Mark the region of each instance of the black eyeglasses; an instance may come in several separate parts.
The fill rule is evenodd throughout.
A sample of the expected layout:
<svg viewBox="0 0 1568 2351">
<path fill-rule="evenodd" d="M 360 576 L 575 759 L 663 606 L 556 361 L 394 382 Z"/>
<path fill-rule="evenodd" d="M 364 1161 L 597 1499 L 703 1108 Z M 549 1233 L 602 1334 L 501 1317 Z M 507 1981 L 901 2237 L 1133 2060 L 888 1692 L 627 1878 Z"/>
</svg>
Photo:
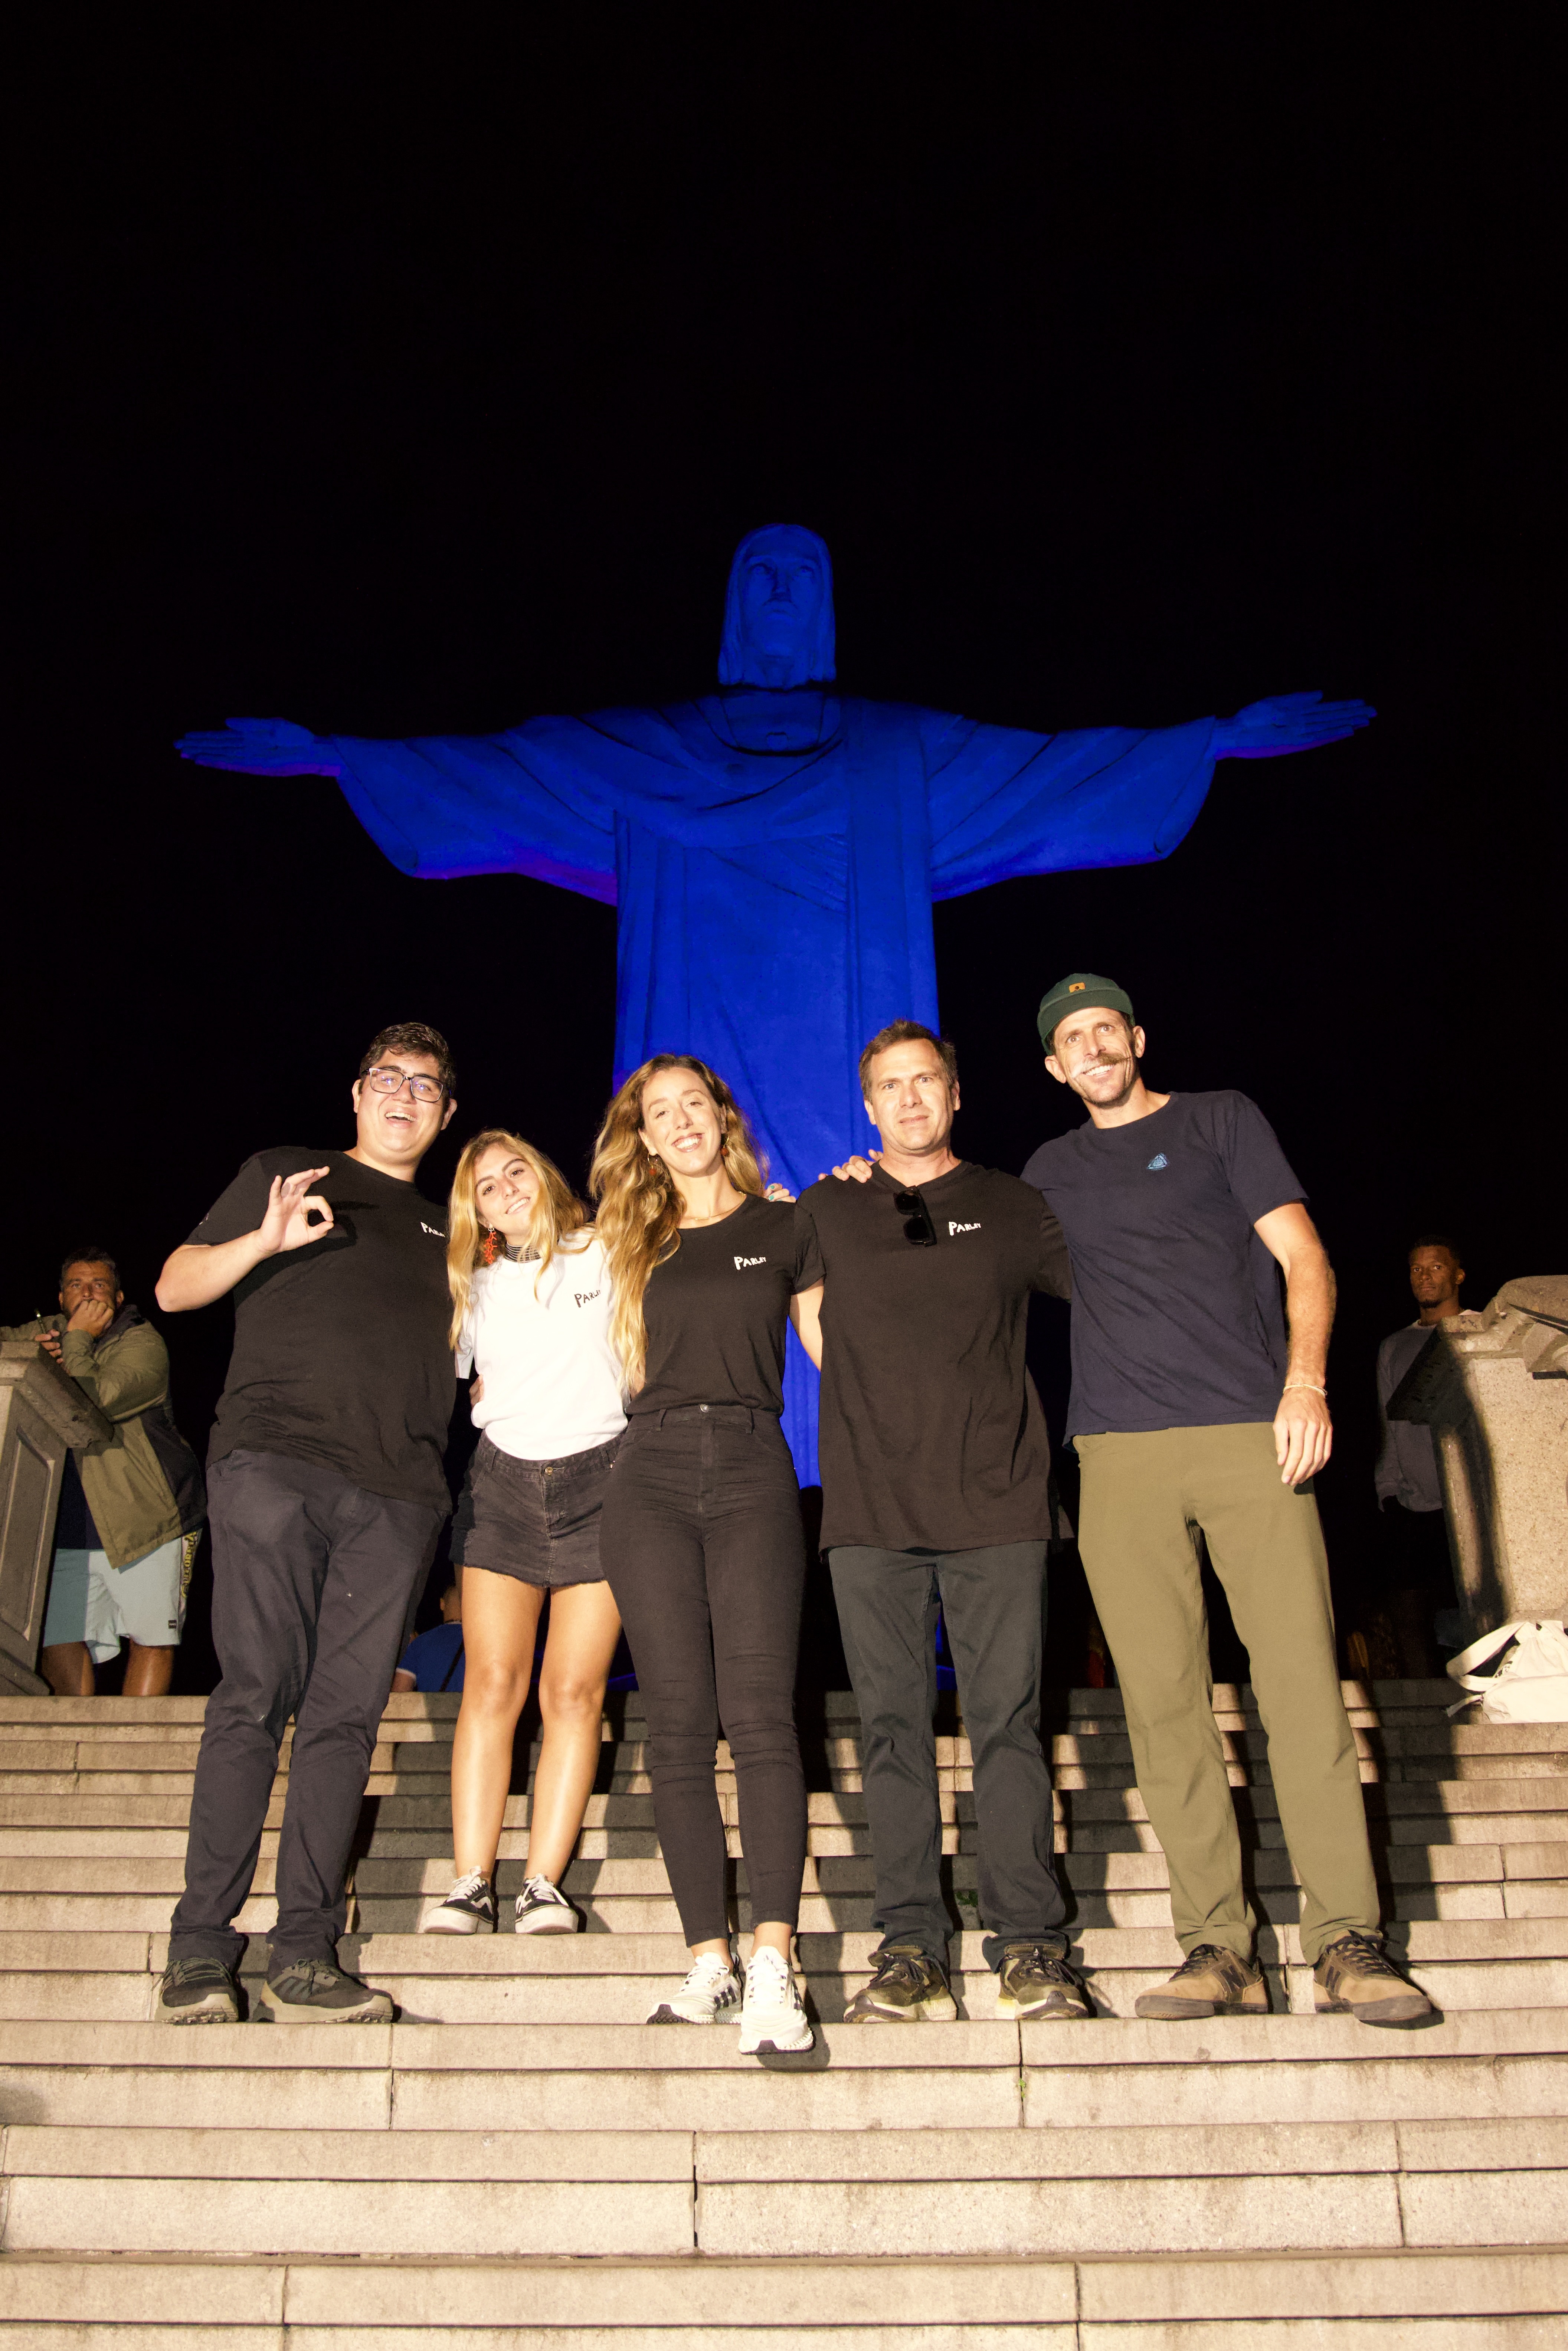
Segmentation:
<svg viewBox="0 0 1568 2351">
<path fill-rule="evenodd" d="M 385 1094 L 396 1094 L 406 1082 L 412 1098 L 422 1102 L 440 1102 L 446 1091 L 441 1080 L 420 1073 L 412 1073 L 392 1065 L 378 1065 L 364 1072 L 365 1079 L 376 1092 Z"/>
<path fill-rule="evenodd" d="M 926 1204 L 917 1191 L 909 1190 L 897 1193 L 894 1197 L 895 1207 L 905 1219 L 904 1229 L 905 1238 L 911 1245 L 923 1248 L 936 1245 L 937 1238 Z"/>
</svg>

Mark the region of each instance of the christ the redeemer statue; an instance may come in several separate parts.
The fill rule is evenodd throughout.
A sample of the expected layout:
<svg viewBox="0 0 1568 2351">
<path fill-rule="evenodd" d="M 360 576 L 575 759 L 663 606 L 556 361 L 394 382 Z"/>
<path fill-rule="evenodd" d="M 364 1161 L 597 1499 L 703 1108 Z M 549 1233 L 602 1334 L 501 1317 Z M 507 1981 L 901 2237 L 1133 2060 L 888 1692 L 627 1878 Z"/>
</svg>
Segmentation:
<svg viewBox="0 0 1568 2351">
<path fill-rule="evenodd" d="M 404 872 L 436 880 L 497 872 L 523 872 L 618 906 L 616 1082 L 655 1051 L 691 1051 L 722 1072 L 752 1117 L 775 1176 L 797 1191 L 869 1138 L 856 1068 L 863 1041 L 899 1016 L 938 1027 L 931 904 L 1017 875 L 1145 862 L 1169 855 L 1194 822 L 1218 759 L 1289 754 L 1348 736 L 1374 716 L 1366 705 L 1295 694 L 1158 731 L 1109 726 L 1048 735 L 837 694 L 831 557 L 816 533 L 772 525 L 743 539 L 730 569 L 716 694 L 671 705 L 532 719 L 497 735 L 387 740 L 319 735 L 283 720 L 241 720 L 181 739 L 183 755 L 207 766 L 264 775 L 329 774 L 382 851 Z M 815 1481 L 815 1419 L 804 1359 L 792 1345 L 787 1424 L 802 1484 Z"/>
</svg>

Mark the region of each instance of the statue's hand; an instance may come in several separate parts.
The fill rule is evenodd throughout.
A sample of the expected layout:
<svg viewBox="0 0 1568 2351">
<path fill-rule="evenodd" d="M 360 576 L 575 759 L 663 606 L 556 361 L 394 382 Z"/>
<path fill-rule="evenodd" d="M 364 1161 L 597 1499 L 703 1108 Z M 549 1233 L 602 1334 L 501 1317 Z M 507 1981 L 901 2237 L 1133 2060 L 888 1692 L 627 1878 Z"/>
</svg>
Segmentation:
<svg viewBox="0 0 1568 2351">
<path fill-rule="evenodd" d="M 1344 738 L 1366 726 L 1376 714 L 1371 705 L 1358 700 L 1327 702 L 1316 692 L 1269 697 L 1247 706 L 1233 716 L 1218 722 L 1214 742 L 1215 758 L 1261 758 L 1291 754 Z"/>
<path fill-rule="evenodd" d="M 276 776 L 316 774 L 338 778 L 342 770 L 329 743 L 302 726 L 283 719 L 240 718 L 228 721 L 224 731 L 195 731 L 179 738 L 176 747 L 182 756 L 200 765 L 231 771 Z"/>
</svg>

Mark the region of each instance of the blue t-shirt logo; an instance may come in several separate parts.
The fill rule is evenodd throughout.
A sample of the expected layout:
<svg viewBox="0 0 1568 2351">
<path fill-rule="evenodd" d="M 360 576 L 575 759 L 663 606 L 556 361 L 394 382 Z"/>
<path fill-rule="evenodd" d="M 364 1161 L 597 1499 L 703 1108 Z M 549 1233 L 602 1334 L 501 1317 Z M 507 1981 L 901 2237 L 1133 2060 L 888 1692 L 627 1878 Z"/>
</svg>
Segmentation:
<svg viewBox="0 0 1568 2351">
<path fill-rule="evenodd" d="M 1168 1165 L 1167 1157 L 1164 1153 L 1160 1153 L 1151 1159 L 1147 1165 L 1149 1171 L 1156 1171 L 1165 1169 Z"/>
</svg>

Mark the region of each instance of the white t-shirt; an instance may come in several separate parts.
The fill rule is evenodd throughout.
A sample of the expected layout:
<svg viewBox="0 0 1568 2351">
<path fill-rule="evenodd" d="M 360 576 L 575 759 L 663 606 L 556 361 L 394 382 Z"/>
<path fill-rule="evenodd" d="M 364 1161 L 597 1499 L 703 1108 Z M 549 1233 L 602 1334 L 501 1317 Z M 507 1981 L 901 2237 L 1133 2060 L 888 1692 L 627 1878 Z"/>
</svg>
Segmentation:
<svg viewBox="0 0 1568 2351">
<path fill-rule="evenodd" d="M 625 1426 L 621 1367 L 610 1343 L 612 1286 L 602 1246 L 591 1233 L 559 1245 L 542 1275 L 538 1261 L 503 1259 L 476 1271 L 456 1351 L 459 1378 L 475 1367 L 484 1378 L 483 1396 L 472 1408 L 472 1420 L 501 1451 L 522 1460 L 552 1460 L 591 1449 L 612 1440 Z"/>
</svg>

